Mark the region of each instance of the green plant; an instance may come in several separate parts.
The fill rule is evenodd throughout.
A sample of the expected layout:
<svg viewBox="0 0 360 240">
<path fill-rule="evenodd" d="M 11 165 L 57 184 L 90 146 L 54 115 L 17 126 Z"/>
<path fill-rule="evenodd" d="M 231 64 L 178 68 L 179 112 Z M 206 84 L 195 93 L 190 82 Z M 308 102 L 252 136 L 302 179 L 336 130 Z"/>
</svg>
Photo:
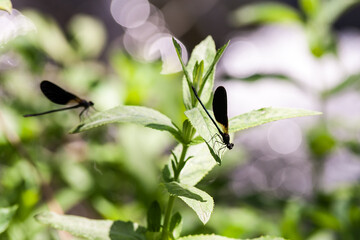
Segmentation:
<svg viewBox="0 0 360 240">
<path fill-rule="evenodd" d="M 329 159 L 339 159 L 338 152 L 346 152 L 346 158 L 359 158 L 359 141 L 356 135 L 358 127 L 357 121 L 342 115 L 334 114 L 329 106 L 348 93 L 357 93 L 359 89 L 360 75 L 358 70 L 348 72 L 343 70 L 344 66 L 338 50 L 340 31 L 334 29 L 333 25 L 344 15 L 352 9 L 359 6 L 360 0 L 347 0 L 343 1 L 331 0 L 297 0 L 299 9 L 295 9 L 288 4 L 276 2 L 263 2 L 251 3 L 235 10 L 232 15 L 233 22 L 236 26 L 278 24 L 293 24 L 301 28 L 307 38 L 309 50 L 314 57 L 320 61 L 328 57 L 332 58 L 338 63 L 331 68 L 339 69 L 343 74 L 336 85 L 329 85 L 325 79 L 314 79 L 314 81 L 324 81 L 323 89 L 312 91 L 313 97 L 319 99 L 323 115 L 318 123 L 307 131 L 307 143 L 310 154 L 309 158 L 312 163 L 312 192 L 311 201 L 304 200 L 296 201 L 290 200 L 284 208 L 282 232 L 282 236 L 292 239 L 356 239 L 359 234 L 354 225 L 359 229 L 358 217 L 352 196 L 359 189 L 356 181 L 344 186 L 338 185 L 334 188 L 328 189 L 328 183 L 322 183 L 326 164 Z M 255 74 L 243 80 L 256 81 L 268 78 L 276 78 L 293 84 L 301 89 L 303 84 L 289 76 L 275 73 L 268 74 Z M 346 197 L 339 197 L 340 193 L 346 192 Z M 343 134 L 337 134 L 340 128 Z"/>
<path fill-rule="evenodd" d="M 12 9 L 12 4 L 10 0 L 0 0 L 0 10 L 3 10 L 8 12 L 11 13 Z"/>
<path fill-rule="evenodd" d="M 286 4 L 274 2 L 262 2 L 250 4 L 240 8 L 235 11 L 232 16 L 232 19 L 235 24 L 241 26 L 252 24 L 285 23 L 292 23 L 297 24 L 304 28 L 308 39 L 309 47 L 313 55 L 317 57 L 321 57 L 328 52 L 336 52 L 336 43 L 334 34 L 331 29 L 332 24 L 347 10 L 354 5 L 359 4 L 359 0 L 347 0 L 343 1 L 333 0 L 297 0 L 301 11 L 299 11 Z"/>
<path fill-rule="evenodd" d="M 203 110 L 197 106 L 197 102 L 191 91 L 191 86 L 195 86 L 203 102 L 208 103 L 211 97 L 214 80 L 215 66 L 225 49 L 227 44 L 216 51 L 214 41 L 209 36 L 195 48 L 186 67 L 181 59 L 181 49 L 175 39 L 173 42 L 184 72 L 183 85 L 183 101 L 186 109 L 185 114 L 188 118 L 183 123 L 182 129 L 175 125 L 170 118 L 153 109 L 140 106 L 119 106 L 102 112 L 98 112 L 85 120 L 71 130 L 71 134 L 85 131 L 111 123 L 136 123 L 149 128 L 169 132 L 178 143 L 172 152 L 168 162 L 163 169 L 163 184 L 170 195 L 165 208 L 160 206 L 157 201 L 153 202 L 148 211 L 148 224 L 147 228 L 131 222 L 100 220 L 93 220 L 72 216 L 62 216 L 49 212 L 36 215 L 37 220 L 58 229 L 67 231 L 76 236 L 92 239 L 185 239 L 191 240 L 210 239 L 214 240 L 227 238 L 214 235 L 208 235 L 188 236 L 184 238 L 180 238 L 181 227 L 182 223 L 181 213 L 177 212 L 173 214 L 174 201 L 179 198 L 195 211 L 201 221 L 205 224 L 209 219 L 213 210 L 214 204 L 212 197 L 195 186 L 216 164 L 221 164 L 222 156 L 217 154 L 219 145 L 207 143 L 216 132 L 216 128 L 212 124 Z M 231 118 L 229 124 L 231 133 L 277 120 L 295 117 L 317 115 L 321 113 L 307 110 L 282 108 L 263 108 Z M 262 239 L 277 239 L 279 238 L 263 237 Z"/>
</svg>

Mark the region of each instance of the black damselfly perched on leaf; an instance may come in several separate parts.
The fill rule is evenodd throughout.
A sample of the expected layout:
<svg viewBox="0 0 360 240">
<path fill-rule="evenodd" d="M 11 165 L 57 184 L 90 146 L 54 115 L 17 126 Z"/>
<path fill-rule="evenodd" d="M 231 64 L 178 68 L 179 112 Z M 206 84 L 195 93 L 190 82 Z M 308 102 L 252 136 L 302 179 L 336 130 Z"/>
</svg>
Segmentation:
<svg viewBox="0 0 360 240">
<path fill-rule="evenodd" d="M 23 117 L 29 117 L 42 115 L 60 111 L 78 108 L 83 107 L 84 109 L 80 112 L 79 116 L 81 120 L 81 118 L 82 114 L 87 110 L 95 104 L 91 101 L 88 101 L 80 98 L 73 94 L 69 92 L 68 92 L 50 81 L 45 80 L 40 83 L 40 88 L 44 95 L 51 101 L 57 104 L 65 105 L 71 102 L 74 102 L 78 104 L 73 106 L 57 109 L 56 109 L 40 113 L 30 114 L 23 115 L 25 116 Z"/>
<path fill-rule="evenodd" d="M 199 102 L 211 120 L 216 127 L 221 137 L 223 145 L 230 150 L 233 148 L 234 144 L 230 142 L 230 137 L 228 133 L 228 126 L 227 105 L 227 94 L 225 88 L 221 86 L 219 86 L 216 90 L 214 94 L 213 103 L 213 110 L 216 121 L 221 125 L 222 129 L 222 131 L 219 127 L 207 110 L 202 102 L 199 97 L 195 88 L 192 85 L 192 89 L 196 98 L 197 98 Z"/>
</svg>

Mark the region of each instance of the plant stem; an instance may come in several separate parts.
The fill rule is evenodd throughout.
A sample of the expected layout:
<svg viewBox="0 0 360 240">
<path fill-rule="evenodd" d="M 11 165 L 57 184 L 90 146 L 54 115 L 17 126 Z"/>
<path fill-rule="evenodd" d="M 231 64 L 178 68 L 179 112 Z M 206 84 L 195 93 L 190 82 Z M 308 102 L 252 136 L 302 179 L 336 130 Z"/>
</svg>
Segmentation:
<svg viewBox="0 0 360 240">
<path fill-rule="evenodd" d="M 187 145 L 183 144 L 182 151 L 179 161 L 177 168 L 178 168 L 176 172 L 174 174 L 174 181 L 178 181 L 178 179 L 180 175 L 180 173 L 185 164 L 185 158 L 188 147 Z"/>
<path fill-rule="evenodd" d="M 165 215 L 163 226 L 161 239 L 163 240 L 167 240 L 168 238 L 167 239 L 168 233 L 167 235 L 168 230 L 168 226 L 170 221 L 171 214 L 175 199 L 175 196 L 170 195 L 168 202 L 168 203 Z"/>
<path fill-rule="evenodd" d="M 165 216 L 163 224 L 161 239 L 163 240 L 167 240 L 168 234 L 167 234 L 169 229 L 168 228 L 171 216 L 172 210 L 174 203 L 175 200 L 175 196 L 170 195 L 169 198 L 165 214 Z M 178 181 L 178 179 L 180 175 L 180 173 L 183 167 L 185 162 L 185 158 L 188 147 L 187 145 L 183 144 L 182 148 L 182 152 L 179 160 L 179 164 L 177 165 L 178 169 L 177 170 L 174 174 L 174 181 Z"/>
</svg>

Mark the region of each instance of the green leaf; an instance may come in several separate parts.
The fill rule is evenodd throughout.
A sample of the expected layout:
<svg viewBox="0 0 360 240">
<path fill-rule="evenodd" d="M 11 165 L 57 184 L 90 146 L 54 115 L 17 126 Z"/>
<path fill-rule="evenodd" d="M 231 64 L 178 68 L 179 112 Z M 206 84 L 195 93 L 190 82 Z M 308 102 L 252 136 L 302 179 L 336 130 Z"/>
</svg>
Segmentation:
<svg viewBox="0 0 360 240">
<path fill-rule="evenodd" d="M 319 11 L 314 20 L 315 22 L 320 24 L 323 23 L 330 27 L 345 11 L 356 4 L 359 4 L 359 0 L 346 0 L 342 1 L 334 0 L 329 0 L 319 8 Z"/>
<path fill-rule="evenodd" d="M 18 207 L 19 206 L 13 205 L 15 206 L 4 208 L 0 208 L 0 233 L 4 232 L 8 227 Z"/>
<path fill-rule="evenodd" d="M 209 36 L 195 47 L 187 64 L 186 69 L 188 72 L 192 72 L 196 63 L 203 61 L 204 63 L 204 72 L 208 72 L 211 67 L 213 62 L 216 55 L 216 50 L 214 40 Z M 210 99 L 212 92 L 215 71 L 212 70 L 204 86 L 201 96 L 202 101 L 206 104 Z M 184 104 L 186 109 L 191 109 L 193 106 L 192 98 L 193 94 L 191 88 L 188 84 L 185 77 L 183 79 L 183 98 Z"/>
<path fill-rule="evenodd" d="M 310 213 L 310 218 L 312 222 L 313 222 L 322 228 L 327 229 L 331 229 L 336 231 L 340 231 L 338 230 L 341 229 L 341 220 L 331 212 L 329 212 L 325 210 L 315 210 Z"/>
<path fill-rule="evenodd" d="M 302 10 L 309 16 L 312 16 L 316 14 L 320 8 L 321 2 L 320 4 L 320 0 L 300 0 L 299 2 Z"/>
<path fill-rule="evenodd" d="M 284 235 L 290 239 L 302 239 L 302 235 L 301 233 L 299 224 L 304 214 L 304 209 L 302 205 L 301 201 L 295 200 L 291 200 L 287 202 L 286 206 L 284 206 L 283 216 L 280 227 L 281 231 Z"/>
<path fill-rule="evenodd" d="M 337 145 L 337 140 L 327 128 L 322 125 L 316 125 L 318 126 L 313 126 L 313 128 L 308 131 L 307 137 L 307 141 L 306 141 L 309 147 L 310 152 L 317 158 L 315 159 L 322 159 L 330 154 L 334 150 Z"/>
<path fill-rule="evenodd" d="M 12 12 L 12 4 L 10 0 L 0 0 L 0 10 L 2 10 L 7 11 L 10 15 Z"/>
<path fill-rule="evenodd" d="M 229 43 L 228 41 L 226 44 L 219 49 L 218 49 L 214 58 L 210 66 L 207 70 L 207 71 L 202 80 L 198 93 L 199 96 L 203 95 L 202 94 L 203 89 L 205 84 L 206 84 L 207 80 L 211 74 L 215 71 L 215 66 L 219 60 Z M 213 82 L 213 78 L 211 81 Z M 212 87 L 210 90 L 212 91 Z"/>
<path fill-rule="evenodd" d="M 196 132 L 196 131 L 193 127 L 189 120 L 187 118 L 183 123 L 182 134 L 183 132 L 183 139 L 188 142 L 185 143 L 189 144 L 193 141 L 193 137 Z"/>
<path fill-rule="evenodd" d="M 305 116 L 317 115 L 322 113 L 318 112 L 300 109 L 284 108 L 263 108 L 247 113 L 243 114 L 233 118 L 229 122 L 229 131 L 234 132 L 264 124 L 270 122 L 290 118 Z M 199 108 L 193 108 L 193 109 L 186 111 L 185 114 L 189 119 L 191 123 L 198 133 L 205 141 L 211 155 L 217 163 L 221 164 L 221 157 L 219 154 L 223 146 L 220 139 L 215 135 L 219 133 L 216 128 L 207 115 L 203 109 Z M 211 114 L 213 113 L 210 111 L 208 112 Z"/>
<path fill-rule="evenodd" d="M 210 153 L 216 162 L 220 165 L 221 165 L 221 160 L 220 156 L 216 154 L 214 150 L 208 143 L 209 142 L 205 142 L 208 148 Z"/>
<path fill-rule="evenodd" d="M 184 237 L 177 239 L 180 240 L 240 240 L 242 239 L 237 239 L 231 238 L 215 235 L 192 235 Z M 284 240 L 283 238 L 275 237 L 265 236 L 263 237 L 251 239 L 245 239 L 248 240 Z"/>
<path fill-rule="evenodd" d="M 186 67 L 185 66 L 182 60 L 182 50 L 180 46 L 177 41 L 173 38 L 172 38 L 175 49 L 179 60 L 181 64 L 182 68 L 183 71 L 185 76 L 184 75 L 188 88 L 190 89 L 192 84 L 191 83 L 191 79 L 189 74 L 189 70 L 193 70 Z"/>
<path fill-rule="evenodd" d="M 297 83 L 287 75 L 274 73 L 275 74 L 267 74 L 255 73 L 255 74 L 245 77 L 240 78 L 233 76 L 225 76 L 225 79 L 228 80 L 239 80 L 249 82 L 253 82 L 261 80 L 269 80 L 267 79 L 285 81 L 290 82 L 296 85 Z"/>
<path fill-rule="evenodd" d="M 138 240 L 145 240 L 145 235 L 146 229 L 142 227 L 135 223 L 129 222 L 118 221 L 102 220 L 94 220 L 81 217 L 66 215 L 59 215 L 55 213 L 51 212 L 46 212 L 36 215 L 35 218 L 41 223 L 49 225 L 54 228 L 68 232 L 75 236 L 92 240 L 98 239 L 107 240 L 121 240 L 125 239 Z"/>
<path fill-rule="evenodd" d="M 187 161 L 184 167 L 180 173 L 179 180 L 180 183 L 192 186 L 196 185 L 201 179 L 207 175 L 214 166 L 216 166 L 216 162 L 212 160 L 212 157 L 207 148 L 206 144 L 202 143 L 203 144 L 193 145 L 189 147 L 185 158 L 186 159 L 191 156 L 194 156 L 188 161 Z M 169 162 L 163 169 L 163 178 L 168 182 L 174 177 L 173 173 L 171 169 L 170 160 L 171 162 L 172 157 L 170 157 Z M 175 155 L 179 158 L 181 153 L 182 146 L 178 145 L 173 151 Z"/>
<path fill-rule="evenodd" d="M 164 183 L 169 193 L 178 197 L 181 199 L 190 207 L 195 211 L 201 221 L 205 224 L 210 218 L 211 214 L 213 210 L 214 204 L 212 197 L 205 192 L 195 187 L 183 184 L 176 182 L 172 182 L 168 183 Z"/>
<path fill-rule="evenodd" d="M 315 14 L 310 18 L 308 20 L 306 24 L 306 32 L 312 54 L 317 57 L 321 57 L 326 53 L 336 53 L 337 46 L 336 45 L 336 40 L 332 30 L 332 26 L 337 19 L 347 10 L 354 5 L 359 3 L 359 0 L 346 0 L 342 1 L 334 0 L 331 0 L 324 2 Z"/>
<path fill-rule="evenodd" d="M 182 184 L 172 181 L 174 182 L 165 183 L 165 185 L 169 192 L 170 193 L 173 195 L 180 197 L 180 196 L 195 200 L 202 202 L 205 202 L 205 200 L 199 195 L 195 193 L 188 189 L 189 186 Z"/>
<path fill-rule="evenodd" d="M 70 133 L 76 133 L 92 129 L 101 126 L 112 123 L 134 123 L 158 130 L 168 131 L 177 138 L 181 138 L 177 128 L 171 121 L 168 117 L 157 111 L 153 109 L 148 108 L 139 106 L 119 106 L 105 111 L 99 112 L 86 119 L 77 126 L 70 131 Z"/>
<path fill-rule="evenodd" d="M 240 26 L 252 24 L 280 22 L 300 23 L 302 21 L 299 13 L 293 8 L 287 5 L 279 3 L 273 2 L 267 2 L 265 3 L 258 3 L 250 4 L 244 7 L 242 7 L 235 11 L 232 16 L 232 19 L 235 24 Z"/>
<path fill-rule="evenodd" d="M 166 164 L 163 169 L 162 172 L 162 177 L 164 181 L 165 182 L 169 182 L 173 181 L 174 177 L 174 172 L 171 165 Z M 170 159 L 171 163 L 173 162 Z"/>
<path fill-rule="evenodd" d="M 206 113 L 202 108 L 198 107 L 192 109 L 185 112 L 185 116 L 186 115 L 197 132 L 207 143 L 206 143 L 211 154 L 215 161 L 221 164 L 221 157 L 215 152 L 224 146 L 221 144 L 221 140 L 215 135 L 219 135 L 218 131 Z M 211 115 L 212 111 L 208 110 Z"/>
<path fill-rule="evenodd" d="M 284 238 L 278 237 L 266 236 L 262 236 L 264 237 L 261 237 L 253 239 L 251 240 L 286 240 Z"/>
<path fill-rule="evenodd" d="M 179 212 L 176 212 L 172 217 L 171 219 L 169 229 L 171 233 L 172 231 L 173 236 L 175 239 L 179 238 L 179 237 L 181 233 L 182 225 L 183 223 L 182 218 Z"/>
<path fill-rule="evenodd" d="M 216 235 L 211 234 L 213 235 L 192 235 L 180 238 L 177 240 L 241 240 L 239 239 L 230 238 Z"/>
<path fill-rule="evenodd" d="M 356 89 L 360 89 L 360 73 L 358 73 L 347 77 L 346 79 L 342 81 L 337 85 L 330 89 L 324 92 L 322 95 L 325 98 L 330 97 L 337 94 L 341 93 L 344 91 L 351 89 L 351 90 Z"/>
<path fill-rule="evenodd" d="M 309 45 L 310 50 L 313 55 L 318 58 L 322 57 L 324 54 L 329 53 L 336 53 L 337 46 L 336 45 L 336 40 L 334 36 L 331 31 L 330 25 L 324 22 L 319 23 L 315 21 L 313 21 L 306 25 L 306 29 L 305 29 Z"/>
<path fill-rule="evenodd" d="M 161 219 L 161 209 L 159 204 L 157 201 L 153 201 L 153 202 L 148 210 L 147 215 L 147 230 L 153 232 L 158 232 L 160 231 Z"/>
<path fill-rule="evenodd" d="M 193 69 L 193 83 L 192 85 L 196 88 L 198 87 L 199 83 L 201 83 L 203 75 L 204 68 L 204 64 L 202 60 L 199 64 L 197 61 Z"/>
<path fill-rule="evenodd" d="M 288 108 L 268 108 L 263 108 L 246 113 L 235 117 L 230 119 L 229 124 L 229 132 L 235 132 L 249 128 L 261 125 L 267 123 L 279 120 L 298 117 L 317 115 L 323 114 L 319 112 L 302 109 Z"/>
</svg>

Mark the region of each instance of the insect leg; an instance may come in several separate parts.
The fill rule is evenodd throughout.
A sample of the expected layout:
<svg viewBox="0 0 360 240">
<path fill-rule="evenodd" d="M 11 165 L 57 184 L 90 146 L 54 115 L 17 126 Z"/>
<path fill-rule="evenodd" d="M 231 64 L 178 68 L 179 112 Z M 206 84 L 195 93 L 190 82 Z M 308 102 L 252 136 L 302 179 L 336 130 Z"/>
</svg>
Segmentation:
<svg viewBox="0 0 360 240">
<path fill-rule="evenodd" d="M 210 140 L 210 142 L 211 140 L 213 144 L 213 150 L 215 147 L 215 143 L 219 143 L 219 141 L 217 140 L 213 141 L 212 140 L 215 138 L 217 137 L 221 139 L 219 140 L 222 140 L 222 137 L 217 133 L 215 134 L 214 134 Z"/>
<path fill-rule="evenodd" d="M 225 153 L 226 149 L 226 145 L 222 146 L 221 148 L 219 148 L 218 152 L 218 156 L 223 157 L 221 156 Z"/>
<path fill-rule="evenodd" d="M 79 116 L 80 122 L 82 120 L 82 116 L 84 112 L 87 112 L 88 108 L 89 107 L 84 107 L 84 109 L 80 112 Z"/>
</svg>

